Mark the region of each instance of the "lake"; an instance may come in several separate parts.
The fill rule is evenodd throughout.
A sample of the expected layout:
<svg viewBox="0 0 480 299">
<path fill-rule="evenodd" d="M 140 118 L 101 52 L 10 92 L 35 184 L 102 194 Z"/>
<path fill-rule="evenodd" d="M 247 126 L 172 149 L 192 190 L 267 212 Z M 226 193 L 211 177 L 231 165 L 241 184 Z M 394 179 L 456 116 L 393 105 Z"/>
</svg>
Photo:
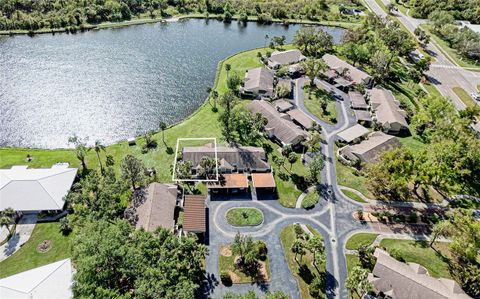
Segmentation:
<svg viewBox="0 0 480 299">
<path fill-rule="evenodd" d="M 138 135 L 150 129 L 157 129 L 160 119 L 171 125 L 193 113 L 205 101 L 207 87 L 213 85 L 217 65 L 220 60 L 239 51 L 264 46 L 266 33 L 270 36 L 285 35 L 290 43 L 299 25 L 284 26 L 279 24 L 265 25 L 250 23 L 245 26 L 235 23 L 227 24 L 212 20 L 191 19 L 172 23 L 159 23 L 98 30 L 75 34 L 44 34 L 31 37 L 26 36 L 0 37 L 0 146 L 14 146 L 48 148 L 66 147 L 68 138 L 74 134 L 83 138 L 87 137 L 90 145 L 97 139 L 107 144 Z M 344 29 L 325 27 L 337 43 L 341 38 Z"/>
</svg>

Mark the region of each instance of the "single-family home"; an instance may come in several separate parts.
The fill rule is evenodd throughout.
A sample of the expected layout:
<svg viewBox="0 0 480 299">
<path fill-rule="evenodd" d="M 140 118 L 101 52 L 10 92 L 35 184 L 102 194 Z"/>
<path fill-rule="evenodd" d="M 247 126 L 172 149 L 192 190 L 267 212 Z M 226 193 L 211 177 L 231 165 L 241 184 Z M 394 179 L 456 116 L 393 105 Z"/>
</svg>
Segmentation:
<svg viewBox="0 0 480 299">
<path fill-rule="evenodd" d="M 290 110 L 286 112 L 290 117 L 293 122 L 297 124 L 303 128 L 307 130 L 312 129 L 315 123 L 305 112 L 295 108 Z"/>
<path fill-rule="evenodd" d="M 370 87 L 373 83 L 373 77 L 358 68 L 353 66 L 347 62 L 341 59 L 334 55 L 329 54 L 325 54 L 322 58 L 328 66 L 329 70 L 325 73 L 329 78 L 329 80 L 334 82 L 336 87 L 344 90 L 348 90 L 351 85 L 356 85 L 363 84 L 367 87 Z"/>
<path fill-rule="evenodd" d="M 155 182 L 148 186 L 144 201 L 136 208 L 136 214 L 138 218 L 136 224 L 137 229 L 141 227 L 148 231 L 154 231 L 158 226 L 168 230 L 173 230 L 175 225 L 176 210 L 179 202 L 179 191 L 177 186 L 172 184 L 163 184 Z"/>
<path fill-rule="evenodd" d="M 205 203 L 206 198 L 201 195 L 186 195 L 184 199 L 183 208 L 184 213 L 183 226 L 183 231 L 187 233 L 192 233 L 197 234 L 200 238 L 202 240 L 207 229 L 207 209 Z"/>
<path fill-rule="evenodd" d="M 273 102 L 274 105 L 278 112 L 283 113 L 284 113 L 294 108 L 294 105 L 289 101 L 285 99 L 281 99 Z"/>
<path fill-rule="evenodd" d="M 273 69 L 278 69 L 283 66 L 287 66 L 293 64 L 306 60 L 306 58 L 300 51 L 296 49 L 291 49 L 293 50 L 281 51 L 277 51 L 273 52 L 269 58 L 267 63 L 270 68 Z"/>
<path fill-rule="evenodd" d="M 59 299 L 73 298 L 73 294 L 71 288 L 73 280 L 73 270 L 70 259 L 66 259 L 35 268 L 0 279 L 0 298 L 33 299 L 42 299 L 46 298 Z"/>
<path fill-rule="evenodd" d="M 381 249 L 377 248 L 373 254 L 376 259 L 376 263 L 372 272 L 368 274 L 368 279 L 372 284 L 376 292 L 382 292 L 387 298 L 402 299 L 468 299 L 472 297 L 467 295 L 455 281 L 445 278 L 435 278 L 430 276 L 426 268 L 416 263 L 403 263 L 390 256 L 389 253 Z"/>
<path fill-rule="evenodd" d="M 16 211 L 27 213 L 29 212 L 48 211 L 58 211 L 63 209 L 65 204 L 65 197 L 68 193 L 75 179 L 77 172 L 77 168 L 69 168 L 67 164 L 57 164 L 49 168 L 42 168 L 32 169 L 27 166 L 13 166 L 9 169 L 0 169 L 0 211 L 8 208 L 12 208 Z"/>
<path fill-rule="evenodd" d="M 338 140 L 349 144 L 354 143 L 358 141 L 369 133 L 368 129 L 359 124 L 357 124 L 337 134 Z"/>
<path fill-rule="evenodd" d="M 272 71 L 266 68 L 262 67 L 252 69 L 248 70 L 245 74 L 243 85 L 240 90 L 243 95 L 253 97 L 272 97 L 274 90 L 274 75 Z"/>
<path fill-rule="evenodd" d="M 269 121 L 265 127 L 265 131 L 268 137 L 277 140 L 282 146 L 289 145 L 295 147 L 301 144 L 302 141 L 306 139 L 307 133 L 297 126 L 292 121 L 288 120 L 289 116 L 285 114 L 285 118 L 268 102 L 263 100 L 253 101 L 245 107 L 253 113 L 260 113 Z"/>
<path fill-rule="evenodd" d="M 349 90 L 348 95 L 350 99 L 350 107 L 355 110 L 368 110 L 369 107 L 364 97 L 360 92 L 354 91 L 350 91 Z"/>
<path fill-rule="evenodd" d="M 408 131 L 408 124 L 406 120 L 406 112 L 400 108 L 400 104 L 395 98 L 393 94 L 390 90 L 375 87 L 368 92 L 370 103 L 370 105 L 374 115 L 374 120 L 381 125 L 383 131 L 390 134 L 399 134 Z"/>
<path fill-rule="evenodd" d="M 354 162 L 359 159 L 361 162 L 370 163 L 377 161 L 380 157 L 383 152 L 397 148 L 401 147 L 400 141 L 394 136 L 388 135 L 382 132 L 377 131 L 368 135 L 367 139 L 362 141 L 358 144 L 352 145 L 348 145 L 344 147 L 339 150 L 341 157 L 349 161 Z"/>
</svg>

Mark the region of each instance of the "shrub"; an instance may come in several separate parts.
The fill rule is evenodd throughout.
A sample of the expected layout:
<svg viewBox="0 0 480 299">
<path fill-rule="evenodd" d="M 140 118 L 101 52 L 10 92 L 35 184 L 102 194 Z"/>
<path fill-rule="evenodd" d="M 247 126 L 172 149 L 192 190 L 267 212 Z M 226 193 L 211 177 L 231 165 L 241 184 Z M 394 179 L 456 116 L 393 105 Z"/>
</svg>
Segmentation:
<svg viewBox="0 0 480 299">
<path fill-rule="evenodd" d="M 68 221 L 67 217 L 64 217 L 60 219 L 59 224 L 60 222 L 60 226 L 59 228 L 63 235 L 68 235 L 71 231 L 72 230 L 68 222 Z"/>
<path fill-rule="evenodd" d="M 222 271 L 220 274 L 220 278 L 222 283 L 227 286 L 232 284 L 232 280 L 230 276 L 226 271 Z"/>
<path fill-rule="evenodd" d="M 266 245 L 265 243 L 261 241 L 257 241 L 258 257 L 260 260 L 265 261 L 267 257 L 268 250 Z"/>
<path fill-rule="evenodd" d="M 364 217 L 363 210 L 359 209 L 358 208 L 357 213 L 359 220 L 364 220 Z"/>
</svg>

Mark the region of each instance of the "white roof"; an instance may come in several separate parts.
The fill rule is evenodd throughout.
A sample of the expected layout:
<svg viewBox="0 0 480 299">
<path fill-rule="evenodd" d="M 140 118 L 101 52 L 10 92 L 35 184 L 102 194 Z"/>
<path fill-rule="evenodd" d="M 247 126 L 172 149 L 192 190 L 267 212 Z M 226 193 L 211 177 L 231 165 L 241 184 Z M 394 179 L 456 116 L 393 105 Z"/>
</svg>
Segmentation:
<svg viewBox="0 0 480 299">
<path fill-rule="evenodd" d="M 72 185 L 77 172 L 77 168 L 69 168 L 65 165 L 55 165 L 51 168 L 47 169 L 27 169 L 27 166 L 14 166 L 10 169 L 0 169 L 0 211 L 10 207 L 17 211 L 61 210 L 64 205 L 64 197 L 68 192 Z"/>
<path fill-rule="evenodd" d="M 4 298 L 15 299 L 20 298 L 31 299 L 42 298 L 57 299 L 72 298 L 71 286 L 72 284 L 72 274 L 71 259 L 66 259 L 60 261 L 36 268 L 10 276 L 0 280 L 0 297 Z"/>
<path fill-rule="evenodd" d="M 361 125 L 357 124 L 343 131 L 337 135 L 340 139 L 348 143 L 351 142 L 357 138 L 361 137 L 367 134 L 368 134 L 369 130 Z"/>
</svg>

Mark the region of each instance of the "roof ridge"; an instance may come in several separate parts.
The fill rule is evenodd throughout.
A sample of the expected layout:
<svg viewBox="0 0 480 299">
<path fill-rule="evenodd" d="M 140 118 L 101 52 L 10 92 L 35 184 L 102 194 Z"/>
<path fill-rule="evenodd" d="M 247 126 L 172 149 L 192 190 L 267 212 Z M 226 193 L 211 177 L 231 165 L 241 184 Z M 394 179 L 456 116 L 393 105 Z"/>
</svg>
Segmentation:
<svg viewBox="0 0 480 299">
<path fill-rule="evenodd" d="M 51 199 L 59 209 L 63 208 L 59 206 L 57 202 L 53 197 L 51 193 L 46 189 L 40 181 L 41 180 L 34 180 L 32 181 L 36 181 L 49 196 Z"/>
<path fill-rule="evenodd" d="M 146 225 L 147 227 L 146 229 L 148 230 L 150 226 L 151 216 L 152 212 L 153 204 L 154 199 L 157 192 L 156 187 L 155 189 L 155 184 L 151 184 L 152 191 L 151 202 L 150 200 L 148 210 L 147 217 L 147 221 Z M 160 184 L 159 182 L 158 184 Z"/>
<path fill-rule="evenodd" d="M 47 279 L 54 273 L 62 266 L 67 262 L 70 262 L 70 259 L 65 259 L 55 270 L 50 272 L 50 273 L 29 291 L 28 293 L 30 293 L 34 290 L 42 283 Z M 48 265 L 43 265 L 45 266 L 49 265 L 47 264 Z M 57 262 L 59 262 L 58 260 Z"/>
</svg>

